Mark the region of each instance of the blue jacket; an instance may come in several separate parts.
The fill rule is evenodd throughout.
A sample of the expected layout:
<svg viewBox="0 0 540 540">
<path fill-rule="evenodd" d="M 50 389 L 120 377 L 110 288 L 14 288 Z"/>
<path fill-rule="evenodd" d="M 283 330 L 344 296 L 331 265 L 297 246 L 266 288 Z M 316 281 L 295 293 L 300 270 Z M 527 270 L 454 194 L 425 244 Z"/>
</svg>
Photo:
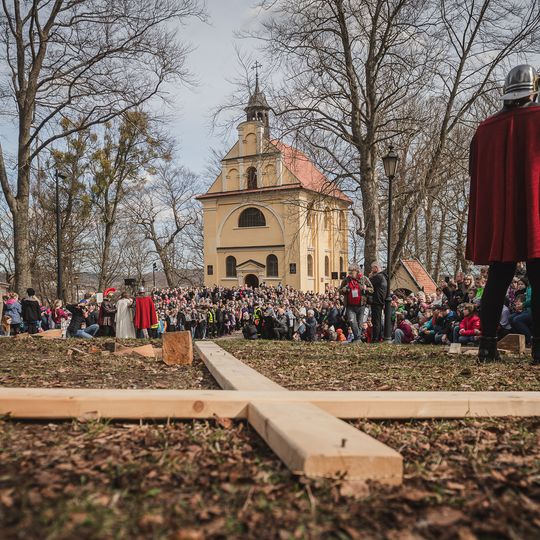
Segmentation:
<svg viewBox="0 0 540 540">
<path fill-rule="evenodd" d="M 22 306 L 18 301 L 12 302 L 9 301 L 4 304 L 4 315 L 11 318 L 11 324 L 15 325 L 22 323 L 22 319 L 21 315 L 22 311 Z"/>
</svg>

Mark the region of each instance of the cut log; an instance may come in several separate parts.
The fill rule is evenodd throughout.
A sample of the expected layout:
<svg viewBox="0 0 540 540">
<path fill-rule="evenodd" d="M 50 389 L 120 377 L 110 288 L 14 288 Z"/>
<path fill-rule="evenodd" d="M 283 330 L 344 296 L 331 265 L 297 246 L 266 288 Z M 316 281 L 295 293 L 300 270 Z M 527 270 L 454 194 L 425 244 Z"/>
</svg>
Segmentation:
<svg viewBox="0 0 540 540">
<path fill-rule="evenodd" d="M 190 331 L 181 331 L 179 332 L 165 332 L 163 336 L 163 346 L 162 351 L 163 361 L 168 365 L 191 365 L 193 362 L 193 346 Z"/>
<path fill-rule="evenodd" d="M 507 350 L 515 354 L 524 354 L 526 349 L 525 336 L 520 334 L 509 334 L 497 342 L 498 348 Z"/>
</svg>

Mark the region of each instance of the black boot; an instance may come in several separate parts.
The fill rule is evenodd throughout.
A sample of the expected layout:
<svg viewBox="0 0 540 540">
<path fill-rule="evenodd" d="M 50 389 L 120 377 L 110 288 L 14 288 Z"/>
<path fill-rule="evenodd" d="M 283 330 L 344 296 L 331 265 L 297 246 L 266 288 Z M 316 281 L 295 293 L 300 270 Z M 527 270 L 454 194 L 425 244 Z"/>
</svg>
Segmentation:
<svg viewBox="0 0 540 540">
<path fill-rule="evenodd" d="M 498 361 L 500 361 L 501 357 L 497 349 L 497 338 L 489 337 L 480 337 L 479 343 L 478 360 L 479 362 L 484 363 Z"/>
<path fill-rule="evenodd" d="M 531 348 L 532 354 L 532 365 L 540 365 L 540 338 L 536 337 L 537 338 L 532 338 L 532 344 Z"/>
</svg>

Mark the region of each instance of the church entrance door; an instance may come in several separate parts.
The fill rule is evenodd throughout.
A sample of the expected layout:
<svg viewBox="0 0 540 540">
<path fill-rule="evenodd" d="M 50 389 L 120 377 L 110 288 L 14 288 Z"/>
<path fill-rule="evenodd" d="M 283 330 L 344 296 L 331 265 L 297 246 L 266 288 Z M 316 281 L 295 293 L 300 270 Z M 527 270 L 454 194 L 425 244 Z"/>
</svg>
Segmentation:
<svg viewBox="0 0 540 540">
<path fill-rule="evenodd" d="M 249 274 L 245 276 L 245 284 L 250 287 L 255 288 L 259 287 L 259 280 L 257 276 L 253 274 Z"/>
</svg>

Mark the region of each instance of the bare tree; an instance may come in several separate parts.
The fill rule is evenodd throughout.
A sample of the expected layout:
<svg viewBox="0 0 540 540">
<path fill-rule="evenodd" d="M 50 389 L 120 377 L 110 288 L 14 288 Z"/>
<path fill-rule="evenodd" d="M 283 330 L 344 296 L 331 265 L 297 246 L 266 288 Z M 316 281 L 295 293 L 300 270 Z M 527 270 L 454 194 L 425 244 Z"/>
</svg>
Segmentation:
<svg viewBox="0 0 540 540">
<path fill-rule="evenodd" d="M 14 183 L 10 182 L 6 165 L 0 151 L 0 182 L 13 218 L 15 273 L 16 287 L 20 290 L 30 285 L 31 273 L 29 257 L 29 213 L 31 166 L 37 155 L 67 133 L 60 126 L 60 120 L 65 117 L 81 119 L 71 128 L 73 132 L 107 122 L 161 94 L 167 81 L 188 79 L 185 61 L 188 50 L 179 43 L 172 23 L 193 16 L 204 16 L 197 0 L 127 0 L 120 2 L 105 0 L 52 0 L 45 2 L 21 0 L 2 0 L 2 17 L 0 21 L 1 54 L 3 79 L 0 84 L 0 96 L 4 105 L 2 112 L 17 121 L 17 164 Z"/>
<path fill-rule="evenodd" d="M 367 265 L 378 257 L 380 220 L 379 199 L 379 149 L 394 135 L 414 128 L 416 118 L 410 118 L 407 101 L 419 92 L 428 79 L 428 69 L 437 53 L 437 48 L 432 46 L 428 28 L 433 14 L 431 2 L 420 0 L 302 0 L 294 3 L 284 1 L 272 2 L 271 16 L 264 24 L 264 32 L 258 36 L 264 40 L 269 57 L 278 59 L 287 74 L 273 96 L 283 136 L 293 135 L 300 147 L 318 158 L 317 164 L 335 181 L 344 188 L 360 190 L 363 217 L 364 253 Z M 269 7 L 270 2 L 263 2 L 262 7 Z"/>
<path fill-rule="evenodd" d="M 364 252 L 366 264 L 378 256 L 386 241 L 385 235 L 380 235 L 380 223 L 386 219 L 386 183 L 380 167 L 380 158 L 391 141 L 402 157 L 395 184 L 393 260 L 397 261 L 404 254 L 420 257 L 436 275 L 452 267 L 444 260 L 451 252 L 463 269 L 467 265 L 463 254 L 465 231 L 467 176 L 467 142 L 479 120 L 494 112 L 494 90 L 508 64 L 532 49 L 539 37 L 540 9 L 535 1 L 482 0 L 478 3 L 459 0 L 327 0 L 288 2 L 281 0 L 261 0 L 261 8 L 269 10 L 263 31 L 255 34 L 264 44 L 268 63 L 285 71 L 281 81 L 273 88 L 270 100 L 278 116 L 277 126 L 281 137 L 290 137 L 327 175 L 361 205 L 359 232 L 365 240 Z M 458 206 L 454 212 L 444 197 L 456 197 Z M 239 85 L 239 95 L 244 92 L 244 85 Z"/>
<path fill-rule="evenodd" d="M 182 248 L 177 242 L 182 232 L 196 221 L 196 216 L 193 210 L 193 197 L 197 188 L 197 178 L 195 174 L 184 168 L 166 162 L 162 166 L 158 167 L 152 179 L 148 181 L 143 190 L 130 203 L 130 214 L 133 221 L 147 240 L 151 242 L 162 264 L 169 288 L 175 286 L 179 278 L 178 271 L 183 265 Z"/>
<path fill-rule="evenodd" d="M 139 110 L 133 110 L 124 113 L 117 119 L 104 125 L 101 141 L 92 156 L 93 178 L 91 188 L 93 200 L 99 210 L 101 241 L 98 245 L 98 251 L 100 255 L 98 288 L 101 290 L 113 277 L 114 269 L 120 260 L 116 257 L 116 264 L 111 265 L 111 248 L 119 214 L 126 197 L 131 191 L 137 191 L 143 187 L 145 175 L 154 171 L 154 164 L 160 160 L 170 159 L 171 143 L 156 127 L 148 114 Z"/>
<path fill-rule="evenodd" d="M 419 183 L 401 210 L 405 216 L 395 244 L 394 261 L 400 255 L 422 208 L 431 208 L 435 193 L 447 182 L 453 171 L 457 170 L 462 182 L 468 183 L 467 174 L 463 174 L 469 152 L 460 153 L 461 163 L 457 163 L 452 140 L 459 137 L 467 142 L 472 136 L 471 129 L 482 119 L 494 112 L 493 94 L 502 69 L 536 46 L 540 35 L 540 10 L 536 0 L 526 0 L 519 2 L 508 2 L 504 0 L 483 0 L 479 2 L 468 2 L 461 0 L 438 0 L 437 5 L 437 20 L 434 29 L 441 44 L 442 56 L 433 73 L 434 79 L 431 89 L 425 100 L 426 108 L 432 111 L 424 133 L 430 132 L 429 141 L 424 141 L 422 167 L 417 176 Z M 432 266 L 431 248 L 427 248 L 426 259 L 428 267 Z M 459 234 L 463 243 L 463 229 Z M 430 227 L 428 215 L 425 223 Z M 403 155 L 404 160 L 410 156 Z"/>
</svg>

